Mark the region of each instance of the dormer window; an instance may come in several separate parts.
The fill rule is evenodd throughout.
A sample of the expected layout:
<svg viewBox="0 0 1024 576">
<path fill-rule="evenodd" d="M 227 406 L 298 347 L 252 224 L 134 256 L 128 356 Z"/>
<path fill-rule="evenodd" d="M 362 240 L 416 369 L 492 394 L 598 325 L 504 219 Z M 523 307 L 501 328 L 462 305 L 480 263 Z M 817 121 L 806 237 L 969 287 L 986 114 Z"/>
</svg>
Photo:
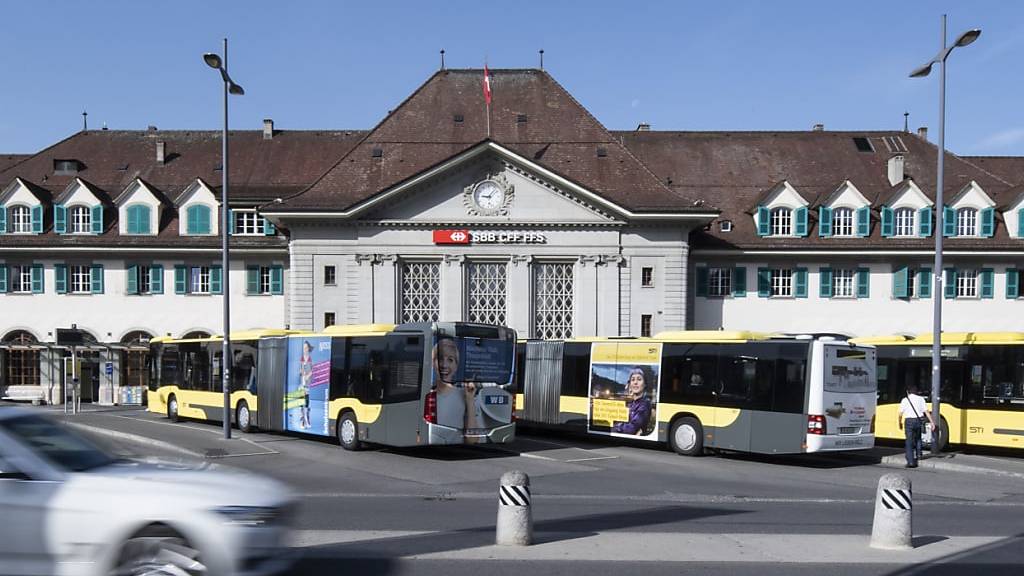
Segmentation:
<svg viewBox="0 0 1024 576">
<path fill-rule="evenodd" d="M 977 209 L 971 208 L 962 208 L 957 211 L 957 236 L 977 236 L 977 217 L 978 213 Z"/>
<path fill-rule="evenodd" d="M 92 233 L 92 208 L 85 206 L 74 206 L 69 209 L 70 215 L 71 233 L 76 234 L 83 234 Z"/>
<path fill-rule="evenodd" d="M 187 228 L 187 234 L 203 235 L 211 233 L 211 211 L 209 207 L 201 204 L 196 204 L 186 208 Z"/>
<path fill-rule="evenodd" d="M 917 229 L 915 221 L 915 215 L 916 211 L 912 208 L 899 208 L 894 210 L 895 230 L 895 236 L 900 237 L 912 237 L 917 235 Z"/>
<path fill-rule="evenodd" d="M 126 230 L 127 234 L 151 234 L 151 211 L 149 206 L 139 204 L 126 207 L 127 221 Z"/>
<path fill-rule="evenodd" d="M 771 210 L 770 215 L 770 227 L 772 236 L 788 236 L 792 235 L 792 210 L 789 208 L 776 208 Z"/>
<path fill-rule="evenodd" d="M 833 222 L 833 235 L 840 236 L 850 237 L 854 236 L 854 210 L 851 208 L 836 208 L 832 210 Z"/>
<path fill-rule="evenodd" d="M 12 233 L 30 233 L 33 231 L 31 209 L 27 206 L 19 206 L 10 207 L 10 221 L 9 228 Z"/>
<path fill-rule="evenodd" d="M 69 159 L 54 159 L 54 175 L 75 175 L 79 172 L 80 164 L 77 160 Z"/>
</svg>

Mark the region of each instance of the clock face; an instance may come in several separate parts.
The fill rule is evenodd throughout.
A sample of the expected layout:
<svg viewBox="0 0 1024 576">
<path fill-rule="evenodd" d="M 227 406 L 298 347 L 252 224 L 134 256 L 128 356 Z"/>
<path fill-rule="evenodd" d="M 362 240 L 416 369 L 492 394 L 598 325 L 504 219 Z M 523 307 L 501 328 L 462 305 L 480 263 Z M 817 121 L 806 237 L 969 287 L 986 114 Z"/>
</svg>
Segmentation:
<svg viewBox="0 0 1024 576">
<path fill-rule="evenodd" d="M 500 209 L 503 205 L 505 200 L 505 192 L 498 184 L 490 180 L 486 180 L 476 185 L 473 194 L 473 198 L 475 203 L 483 210 L 492 211 Z"/>
</svg>

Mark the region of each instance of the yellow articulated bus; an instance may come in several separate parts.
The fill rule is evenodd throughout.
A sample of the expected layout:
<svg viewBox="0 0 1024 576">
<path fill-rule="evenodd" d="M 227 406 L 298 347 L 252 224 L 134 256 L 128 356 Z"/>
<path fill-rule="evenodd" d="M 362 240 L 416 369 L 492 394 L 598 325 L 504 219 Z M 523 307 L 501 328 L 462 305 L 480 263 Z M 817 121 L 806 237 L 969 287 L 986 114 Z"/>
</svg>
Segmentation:
<svg viewBox="0 0 1024 576">
<path fill-rule="evenodd" d="M 461 322 L 332 326 L 321 332 L 261 331 L 232 335 L 232 372 L 231 409 L 234 421 L 243 432 L 257 426 L 262 430 L 336 437 L 344 449 L 355 450 L 364 442 L 393 446 L 444 444 L 504 443 L 514 439 L 511 390 L 515 348 L 515 331 L 505 327 Z M 176 419 L 180 417 L 221 421 L 223 412 L 220 362 L 222 341 L 219 337 L 197 340 L 152 339 L 151 344 L 152 375 L 149 394 L 149 410 Z"/>
<path fill-rule="evenodd" d="M 603 338 L 520 342 L 517 357 L 517 417 L 520 424 L 573 430 L 590 434 L 666 443 L 679 454 L 698 455 L 707 449 L 774 454 L 870 449 L 875 442 L 870 426 L 876 408 L 875 349 L 824 336 L 776 336 L 750 332 L 710 331 L 664 332 L 650 339 Z"/>
<path fill-rule="evenodd" d="M 940 429 L 936 439 L 941 449 L 948 443 L 970 446 L 1024 448 L 1024 333 L 1004 332 L 946 332 L 941 337 Z M 896 335 L 859 338 L 855 342 L 874 345 L 878 352 L 878 414 L 875 428 L 878 438 L 904 439 L 904 431 L 898 428 L 897 413 L 899 405 L 910 385 L 915 385 L 923 396 L 930 400 L 932 388 L 931 366 L 933 337 L 931 333 L 914 336 Z M 926 424 L 924 436 L 927 442 L 931 441 L 931 427 Z"/>
</svg>

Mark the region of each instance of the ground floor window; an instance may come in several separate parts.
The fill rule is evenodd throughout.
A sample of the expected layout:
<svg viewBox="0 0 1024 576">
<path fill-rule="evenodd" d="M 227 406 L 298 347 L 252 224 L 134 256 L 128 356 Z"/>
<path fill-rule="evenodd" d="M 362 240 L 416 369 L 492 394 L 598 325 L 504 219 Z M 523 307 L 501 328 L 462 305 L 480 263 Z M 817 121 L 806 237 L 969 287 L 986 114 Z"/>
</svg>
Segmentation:
<svg viewBox="0 0 1024 576">
<path fill-rule="evenodd" d="M 36 339 L 30 334 L 24 331 L 16 331 L 7 335 L 3 341 L 11 347 L 4 352 L 6 356 L 5 369 L 5 383 L 10 386 L 37 386 L 41 385 L 40 372 L 40 353 L 38 349 L 28 348 L 37 343 Z"/>
<path fill-rule="evenodd" d="M 92 280 L 91 267 L 87 265 L 73 265 L 69 267 L 71 278 L 71 292 L 77 294 L 88 293 L 92 293 Z"/>
<path fill-rule="evenodd" d="M 728 268 L 708 268 L 708 295 L 714 297 L 721 297 L 730 296 L 732 292 L 731 280 L 732 270 Z"/>
<path fill-rule="evenodd" d="M 573 304 L 574 300 L 573 287 L 573 265 L 569 263 L 538 263 L 533 270 L 533 298 L 534 308 L 532 332 L 534 337 L 548 339 L 562 339 L 572 337 L 573 325 Z"/>
<path fill-rule="evenodd" d="M 502 325 L 506 324 L 507 292 L 507 266 L 503 263 L 470 263 L 467 270 L 468 298 L 468 308 L 466 317 L 469 321 L 474 322 Z"/>
<path fill-rule="evenodd" d="M 439 320 L 440 302 L 440 264 L 436 262 L 403 262 L 401 269 L 401 293 L 400 297 L 402 322 L 432 322 Z"/>
</svg>

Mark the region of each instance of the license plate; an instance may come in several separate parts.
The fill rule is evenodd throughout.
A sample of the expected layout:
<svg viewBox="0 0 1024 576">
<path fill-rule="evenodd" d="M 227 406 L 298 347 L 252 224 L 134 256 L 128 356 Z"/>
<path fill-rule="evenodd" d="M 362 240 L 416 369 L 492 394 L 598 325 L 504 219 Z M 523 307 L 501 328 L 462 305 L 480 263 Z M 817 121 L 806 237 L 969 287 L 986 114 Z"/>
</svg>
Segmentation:
<svg viewBox="0 0 1024 576">
<path fill-rule="evenodd" d="M 860 427 L 839 427 L 839 434 L 856 434 L 860 432 Z"/>
<path fill-rule="evenodd" d="M 485 404 L 490 405 L 505 405 L 509 404 L 509 398 L 506 396 L 495 395 L 485 396 Z"/>
</svg>

